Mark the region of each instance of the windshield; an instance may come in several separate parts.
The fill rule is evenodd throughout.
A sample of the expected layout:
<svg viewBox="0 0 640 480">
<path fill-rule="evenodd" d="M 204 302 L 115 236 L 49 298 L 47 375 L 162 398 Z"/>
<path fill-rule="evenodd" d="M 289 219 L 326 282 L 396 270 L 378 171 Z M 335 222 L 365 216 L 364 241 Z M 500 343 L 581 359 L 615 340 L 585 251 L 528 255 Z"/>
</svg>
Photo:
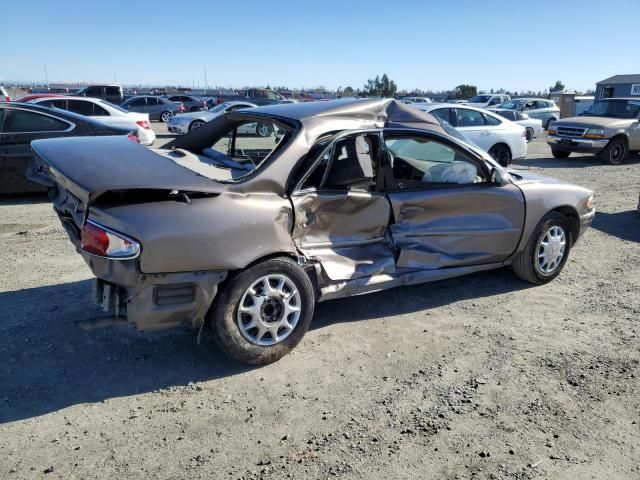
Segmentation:
<svg viewBox="0 0 640 480">
<path fill-rule="evenodd" d="M 514 110 L 518 109 L 524 104 L 526 100 L 512 100 L 503 103 L 498 107 L 505 109 Z"/>
<path fill-rule="evenodd" d="M 469 103 L 484 103 L 488 102 L 491 98 L 491 96 L 487 95 L 476 95 L 469 99 Z"/>
<path fill-rule="evenodd" d="M 213 113 L 217 113 L 223 111 L 227 106 L 227 105 L 223 103 L 224 104 L 220 104 L 214 107 L 209 109 L 209 112 Z"/>
<path fill-rule="evenodd" d="M 586 115 L 597 116 L 632 119 L 637 117 L 640 110 L 640 101 L 626 100 L 621 99 L 619 100 L 614 100 L 598 101 L 594 103 L 590 109 L 585 112 Z"/>
</svg>

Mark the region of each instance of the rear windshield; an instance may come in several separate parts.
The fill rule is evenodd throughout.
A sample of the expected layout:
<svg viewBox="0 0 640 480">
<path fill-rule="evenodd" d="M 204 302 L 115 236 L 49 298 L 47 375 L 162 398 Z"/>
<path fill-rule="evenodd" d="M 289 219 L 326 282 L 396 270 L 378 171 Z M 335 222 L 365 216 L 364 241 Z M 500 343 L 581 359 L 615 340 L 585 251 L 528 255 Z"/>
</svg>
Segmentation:
<svg viewBox="0 0 640 480">
<path fill-rule="evenodd" d="M 105 100 L 98 100 L 99 103 L 104 104 L 114 109 L 123 113 L 129 113 L 129 111 L 124 109 L 117 105 L 111 103 Z"/>
<path fill-rule="evenodd" d="M 178 139 L 172 144 L 173 150 L 165 155 L 186 168 L 212 179 L 220 181 L 241 181 L 261 168 L 285 149 L 298 131 L 293 127 L 267 117 L 259 119 L 246 117 L 236 114 L 226 114 L 214 120 Z"/>
</svg>

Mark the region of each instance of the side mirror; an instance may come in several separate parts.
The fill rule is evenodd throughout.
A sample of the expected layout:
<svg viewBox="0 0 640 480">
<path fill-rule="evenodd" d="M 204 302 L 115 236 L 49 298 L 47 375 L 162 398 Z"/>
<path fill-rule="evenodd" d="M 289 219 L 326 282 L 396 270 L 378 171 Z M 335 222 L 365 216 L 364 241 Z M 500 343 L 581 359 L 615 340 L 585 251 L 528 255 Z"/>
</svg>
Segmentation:
<svg viewBox="0 0 640 480">
<path fill-rule="evenodd" d="M 490 174 L 490 183 L 501 186 L 505 184 L 505 179 L 503 178 L 500 170 L 495 167 L 491 169 Z"/>
</svg>

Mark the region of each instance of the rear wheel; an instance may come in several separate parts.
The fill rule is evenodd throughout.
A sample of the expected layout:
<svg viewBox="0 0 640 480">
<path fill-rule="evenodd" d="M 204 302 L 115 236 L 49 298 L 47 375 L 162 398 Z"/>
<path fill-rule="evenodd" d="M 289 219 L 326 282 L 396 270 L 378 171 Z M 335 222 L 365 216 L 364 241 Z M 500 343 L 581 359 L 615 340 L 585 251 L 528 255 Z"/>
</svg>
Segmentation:
<svg viewBox="0 0 640 480">
<path fill-rule="evenodd" d="M 258 136 L 263 137 L 269 137 L 273 132 L 273 128 L 271 125 L 263 123 L 258 123 L 256 127 L 256 132 Z"/>
<path fill-rule="evenodd" d="M 564 151 L 553 149 L 551 149 L 552 154 L 554 158 L 559 159 L 565 159 L 569 157 L 571 153 L 571 152 Z"/>
<path fill-rule="evenodd" d="M 265 261 L 248 268 L 234 277 L 222 288 L 216 301 L 209 314 L 209 323 L 214 341 L 219 348 L 228 355 L 240 361 L 253 364 L 265 364 L 275 362 L 291 351 L 300 341 L 308 329 L 314 312 L 315 300 L 313 286 L 306 272 L 290 259 L 283 257 Z"/>
<path fill-rule="evenodd" d="M 571 246 L 571 230 L 566 217 L 558 212 L 551 212 L 542 219 L 531 236 L 524 250 L 517 255 L 513 262 L 512 267 L 517 276 L 523 280 L 535 284 L 543 284 L 552 280 L 560 274 L 567 260 Z"/>
<path fill-rule="evenodd" d="M 163 111 L 160 117 L 163 123 L 168 123 L 171 118 L 173 117 L 173 113 L 169 111 L 165 111 L 164 113 Z"/>
<path fill-rule="evenodd" d="M 545 125 L 545 129 L 548 130 L 549 130 L 550 125 L 555 121 L 557 121 L 553 118 L 549 118 L 546 123 Z"/>
<path fill-rule="evenodd" d="M 502 166 L 505 167 L 509 166 L 512 160 L 512 156 L 509 147 L 503 144 L 497 144 L 490 149 L 488 153 Z"/>
<path fill-rule="evenodd" d="M 534 138 L 534 130 L 531 128 L 526 128 L 526 141 L 529 142 Z"/>
<path fill-rule="evenodd" d="M 613 165 L 617 165 L 622 163 L 625 161 L 628 154 L 628 151 L 626 143 L 623 139 L 619 138 L 613 138 L 607 145 L 600 153 L 599 156 L 604 162 Z"/>
</svg>

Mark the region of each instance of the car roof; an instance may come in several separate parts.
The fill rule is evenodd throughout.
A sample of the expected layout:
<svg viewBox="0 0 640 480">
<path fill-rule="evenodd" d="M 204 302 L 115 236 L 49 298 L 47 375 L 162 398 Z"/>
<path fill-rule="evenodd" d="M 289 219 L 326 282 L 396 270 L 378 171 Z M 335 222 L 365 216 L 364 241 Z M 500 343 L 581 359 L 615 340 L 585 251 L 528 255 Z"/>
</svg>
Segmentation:
<svg viewBox="0 0 640 480">
<path fill-rule="evenodd" d="M 85 124 L 100 125 L 104 125 L 96 120 L 67 110 L 57 109 L 52 108 L 40 105 L 36 103 L 22 102 L 4 102 L 0 104 L 0 108 L 13 108 L 25 110 L 29 110 L 34 112 L 45 113 L 49 115 L 53 115 L 75 123 L 84 122 Z M 105 128 L 111 128 L 111 127 L 105 125 Z"/>
<path fill-rule="evenodd" d="M 608 101 L 621 100 L 632 101 L 636 101 L 640 102 L 640 97 L 614 97 L 610 98 L 606 98 L 594 99 L 594 101 Z"/>
</svg>

